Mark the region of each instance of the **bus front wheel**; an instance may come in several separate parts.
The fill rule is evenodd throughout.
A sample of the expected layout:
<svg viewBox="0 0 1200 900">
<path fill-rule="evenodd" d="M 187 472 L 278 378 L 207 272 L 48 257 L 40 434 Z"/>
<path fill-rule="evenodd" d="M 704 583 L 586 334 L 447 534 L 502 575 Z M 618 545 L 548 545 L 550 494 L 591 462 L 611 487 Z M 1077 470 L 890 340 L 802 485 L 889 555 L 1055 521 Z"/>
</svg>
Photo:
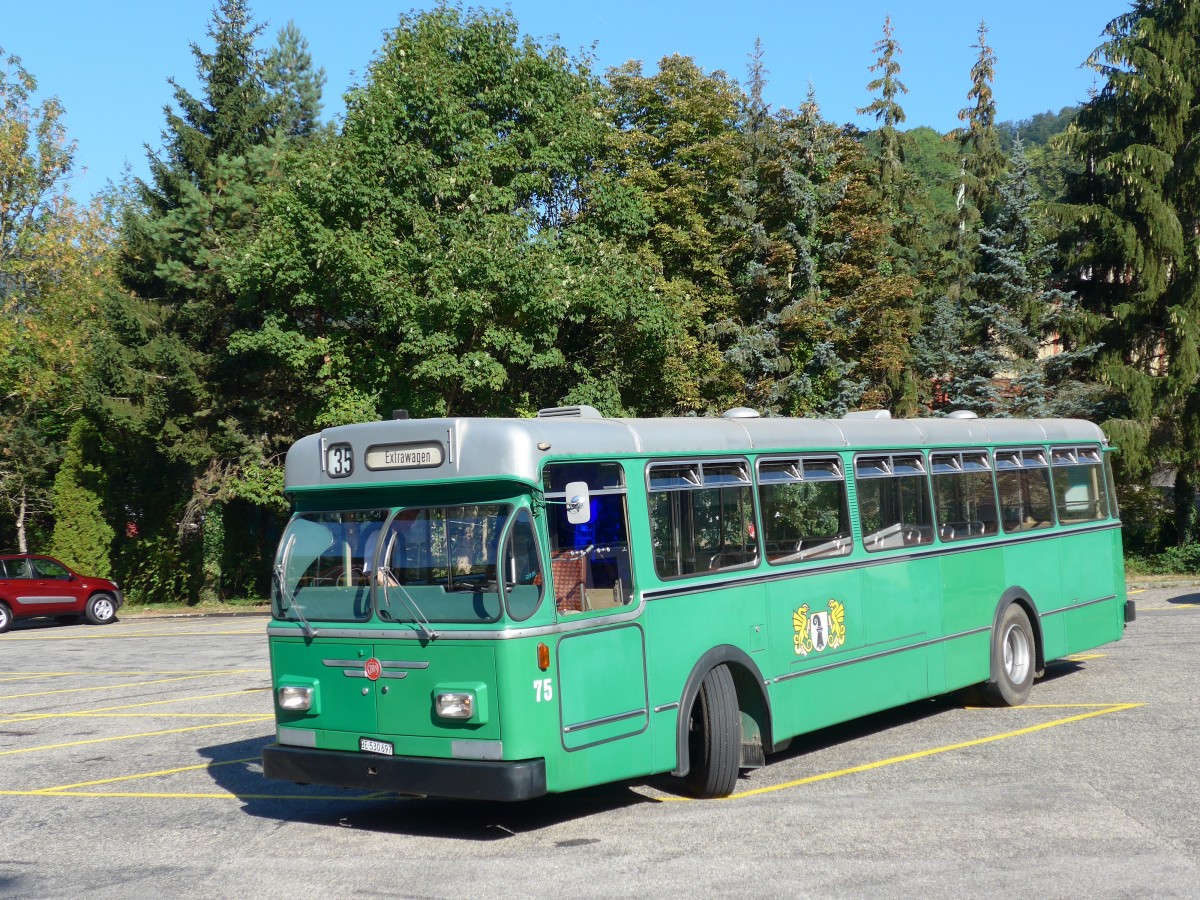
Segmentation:
<svg viewBox="0 0 1200 900">
<path fill-rule="evenodd" d="M 1001 619 L 999 630 L 993 633 L 992 650 L 992 669 L 996 677 L 984 686 L 983 693 L 985 701 L 994 706 L 1019 706 L 1027 700 L 1031 691 L 1036 667 L 1036 650 L 1032 628 L 1027 613 L 1018 603 L 1012 603 L 1006 609 Z"/>
<path fill-rule="evenodd" d="M 685 780 L 689 793 L 700 798 L 712 798 L 728 796 L 733 791 L 739 774 L 741 739 L 741 717 L 733 677 L 727 666 L 721 665 L 711 669 L 704 678 L 690 714 L 688 743 L 690 768 Z"/>
</svg>

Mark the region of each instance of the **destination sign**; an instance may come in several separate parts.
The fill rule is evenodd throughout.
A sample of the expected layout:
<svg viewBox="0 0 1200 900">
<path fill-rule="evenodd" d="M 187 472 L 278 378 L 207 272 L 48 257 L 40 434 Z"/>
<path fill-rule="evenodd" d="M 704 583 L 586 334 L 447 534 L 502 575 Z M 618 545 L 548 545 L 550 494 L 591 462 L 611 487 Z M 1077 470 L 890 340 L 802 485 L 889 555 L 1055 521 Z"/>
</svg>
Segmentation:
<svg viewBox="0 0 1200 900">
<path fill-rule="evenodd" d="M 368 469 L 380 470 L 437 467 L 442 465 L 444 461 L 443 446 L 438 442 L 377 445 L 368 448 L 365 460 Z"/>
</svg>

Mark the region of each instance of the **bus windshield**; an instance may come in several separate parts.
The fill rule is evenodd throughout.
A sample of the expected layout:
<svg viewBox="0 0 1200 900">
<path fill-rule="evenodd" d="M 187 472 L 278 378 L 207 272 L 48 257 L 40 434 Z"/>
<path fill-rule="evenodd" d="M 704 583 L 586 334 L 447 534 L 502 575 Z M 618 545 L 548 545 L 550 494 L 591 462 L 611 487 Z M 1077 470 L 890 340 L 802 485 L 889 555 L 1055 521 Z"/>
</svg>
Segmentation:
<svg viewBox="0 0 1200 900">
<path fill-rule="evenodd" d="M 387 510 L 303 513 L 293 518 L 281 540 L 275 563 L 272 593 L 273 609 L 276 617 L 296 621 L 316 620 L 331 621 L 366 621 L 371 615 L 368 573 L 374 544 L 388 516 Z"/>
<path fill-rule="evenodd" d="M 494 622 L 500 619 L 506 597 L 514 618 L 525 618 L 536 606 L 541 593 L 540 565 L 528 513 L 520 516 L 498 581 L 498 546 L 513 510 L 504 503 L 402 509 L 394 514 L 387 510 L 300 513 L 293 518 L 283 536 L 275 566 L 273 598 L 275 617 L 299 622 L 367 621 L 375 611 L 384 621 L 420 623 Z"/>
<path fill-rule="evenodd" d="M 499 619 L 502 611 L 501 586 L 498 582 L 497 548 L 512 509 L 502 503 L 404 509 L 395 515 L 383 530 L 377 568 L 372 579 L 376 587 L 375 605 L 381 619 L 392 621 L 469 622 L 491 622 Z"/>
</svg>

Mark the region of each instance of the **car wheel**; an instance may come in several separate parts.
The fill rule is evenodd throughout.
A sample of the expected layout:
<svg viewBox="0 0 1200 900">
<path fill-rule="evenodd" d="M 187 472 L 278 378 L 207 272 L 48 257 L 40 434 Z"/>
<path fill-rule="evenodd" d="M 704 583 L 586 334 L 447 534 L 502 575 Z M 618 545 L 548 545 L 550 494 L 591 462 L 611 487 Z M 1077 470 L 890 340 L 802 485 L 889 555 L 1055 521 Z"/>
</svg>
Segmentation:
<svg viewBox="0 0 1200 900">
<path fill-rule="evenodd" d="M 88 621 L 93 624 L 98 625 L 111 623 L 116 618 L 116 605 L 115 598 L 107 593 L 96 593 L 88 601 L 85 613 Z"/>
<path fill-rule="evenodd" d="M 0 601 L 0 633 L 7 632 L 11 627 L 13 621 L 13 617 L 10 608 L 4 603 Z"/>
</svg>

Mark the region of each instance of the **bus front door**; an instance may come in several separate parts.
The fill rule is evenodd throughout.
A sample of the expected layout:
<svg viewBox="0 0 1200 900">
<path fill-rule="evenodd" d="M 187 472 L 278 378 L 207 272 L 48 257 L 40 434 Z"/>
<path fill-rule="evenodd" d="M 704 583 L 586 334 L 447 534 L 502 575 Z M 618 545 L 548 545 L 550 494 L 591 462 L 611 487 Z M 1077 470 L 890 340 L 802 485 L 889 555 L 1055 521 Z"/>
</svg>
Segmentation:
<svg viewBox="0 0 1200 900">
<path fill-rule="evenodd" d="M 566 770 L 590 771 L 589 781 L 593 783 L 644 774 L 647 770 L 649 721 L 644 632 L 639 624 L 634 623 L 566 634 L 557 642 L 557 683 L 561 717 L 561 739 Z M 632 752 L 631 742 L 645 745 L 637 752 Z M 595 776 L 599 770 L 604 770 L 604 777 Z"/>
</svg>

